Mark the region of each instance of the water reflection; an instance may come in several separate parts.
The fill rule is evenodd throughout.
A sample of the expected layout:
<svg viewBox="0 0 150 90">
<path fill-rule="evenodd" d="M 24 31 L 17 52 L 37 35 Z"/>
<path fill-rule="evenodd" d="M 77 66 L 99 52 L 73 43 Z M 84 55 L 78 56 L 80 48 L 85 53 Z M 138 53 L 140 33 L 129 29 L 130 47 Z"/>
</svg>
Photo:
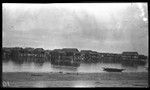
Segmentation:
<svg viewBox="0 0 150 90">
<path fill-rule="evenodd" d="M 103 67 L 121 68 L 127 69 L 124 71 L 126 72 L 144 72 L 148 70 L 145 69 L 146 63 L 144 62 L 127 61 L 117 62 L 104 62 L 93 64 L 89 64 L 81 63 L 79 67 L 78 68 L 66 67 L 59 67 L 52 65 L 51 64 L 49 61 L 45 61 L 41 59 L 34 58 L 31 60 L 28 58 L 19 58 L 17 61 L 17 58 L 13 58 L 13 60 L 10 60 L 3 62 L 3 72 L 92 72 L 90 73 L 95 72 L 104 72 L 102 68 Z"/>
<path fill-rule="evenodd" d="M 34 63 L 36 67 L 42 67 L 44 63 L 45 62 L 36 62 Z"/>
</svg>

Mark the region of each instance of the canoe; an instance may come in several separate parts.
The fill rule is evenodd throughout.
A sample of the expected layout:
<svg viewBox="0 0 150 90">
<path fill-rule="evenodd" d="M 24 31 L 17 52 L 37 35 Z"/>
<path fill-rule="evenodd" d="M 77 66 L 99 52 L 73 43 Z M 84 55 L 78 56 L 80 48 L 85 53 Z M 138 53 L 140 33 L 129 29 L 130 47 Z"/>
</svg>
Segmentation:
<svg viewBox="0 0 150 90">
<path fill-rule="evenodd" d="M 103 68 L 103 71 L 112 72 L 123 72 L 121 71 L 126 70 L 124 69 L 112 68 Z"/>
</svg>

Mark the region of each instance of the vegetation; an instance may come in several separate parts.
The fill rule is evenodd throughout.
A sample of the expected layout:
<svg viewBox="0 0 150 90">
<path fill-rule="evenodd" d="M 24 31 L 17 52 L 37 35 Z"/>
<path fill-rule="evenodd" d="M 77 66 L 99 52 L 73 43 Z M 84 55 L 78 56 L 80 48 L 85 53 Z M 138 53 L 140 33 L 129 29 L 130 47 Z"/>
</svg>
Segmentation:
<svg viewBox="0 0 150 90">
<path fill-rule="evenodd" d="M 103 62 L 108 63 L 106 62 L 116 63 L 125 62 L 129 63 L 130 62 L 131 64 L 135 62 L 145 64 L 148 57 L 144 55 L 138 55 L 138 53 L 136 52 L 123 52 L 122 54 L 106 53 L 100 53 L 95 51 L 89 50 L 84 50 L 78 51 L 78 49 L 74 48 L 67 48 L 59 49 L 49 50 L 45 50 L 42 48 L 29 48 L 31 47 L 25 48 L 18 47 L 8 48 L 5 47 L 2 49 L 3 61 L 7 61 L 11 60 L 20 63 L 26 62 L 30 62 L 43 63 L 47 61 L 52 63 L 51 64 L 57 65 L 78 66 L 81 64 L 79 63 L 94 63 Z"/>
</svg>

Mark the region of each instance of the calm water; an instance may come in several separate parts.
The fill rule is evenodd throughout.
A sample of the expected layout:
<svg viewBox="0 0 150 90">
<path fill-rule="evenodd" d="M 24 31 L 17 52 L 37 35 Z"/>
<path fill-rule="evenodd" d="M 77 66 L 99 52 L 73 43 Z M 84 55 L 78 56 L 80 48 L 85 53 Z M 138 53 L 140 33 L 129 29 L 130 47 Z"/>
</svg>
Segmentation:
<svg viewBox="0 0 150 90">
<path fill-rule="evenodd" d="M 90 73 L 95 72 L 104 72 L 102 67 L 107 67 L 122 68 L 127 69 L 123 72 L 147 72 L 147 69 L 145 67 L 148 65 L 146 64 L 142 65 L 138 64 L 133 64 L 125 63 L 127 64 L 115 63 L 105 63 L 89 64 L 83 64 L 85 63 L 80 64 L 80 66 L 76 69 L 67 67 L 59 68 L 52 66 L 50 62 L 38 63 L 28 62 L 19 64 L 12 61 L 7 61 L 9 62 L 3 62 L 2 67 L 3 72 L 60 72 L 58 71 L 67 72 L 92 72 Z"/>
<path fill-rule="evenodd" d="M 61 81 L 53 81 L 47 80 L 48 78 L 45 80 L 46 77 L 49 77 L 47 76 L 38 76 L 30 77 L 30 75 L 23 75 L 24 79 L 22 82 L 19 78 L 23 79 L 21 78 L 23 77 L 19 75 L 15 76 L 14 74 L 9 76 L 10 75 L 5 74 L 3 78 L 5 82 L 5 84 L 4 84 L 7 88 L 7 86 L 12 87 L 146 87 L 148 86 L 148 82 L 147 78 L 142 80 L 137 79 L 133 79 L 131 80 L 127 77 L 137 77 L 136 74 L 132 74 L 130 73 L 130 75 L 124 74 L 120 76 L 123 78 L 127 78 L 124 80 L 125 79 L 118 80 L 113 78 L 119 77 L 118 76 L 117 72 L 116 74 L 113 74 L 111 78 L 109 75 L 107 75 L 108 80 L 88 80 L 81 80 L 69 81 L 65 80 Z M 25 63 L 18 63 L 10 61 L 8 62 L 3 62 L 3 72 L 41 72 L 40 74 L 42 74 L 42 72 L 81 72 L 92 72 L 90 73 L 97 72 L 101 72 L 101 73 L 101 74 L 106 74 L 108 73 L 102 73 L 103 72 L 104 72 L 102 68 L 103 67 L 107 67 L 122 68 L 126 69 L 124 72 L 142 72 L 143 75 L 144 75 L 143 72 L 149 72 L 148 71 L 145 67 L 147 67 L 147 64 L 123 63 L 106 63 L 88 64 L 84 64 L 82 63 L 77 69 L 65 67 L 61 68 L 56 67 L 52 66 L 50 62 L 40 63 L 27 62 Z M 73 77 L 78 78 L 82 76 L 82 75 Z M 38 80 L 33 81 L 29 79 L 36 79 Z M 71 77 L 66 75 L 64 78 L 67 77 Z M 100 78 L 105 77 L 102 75 L 101 76 L 103 76 L 98 78 Z M 10 80 L 13 79 L 16 78 L 16 80 Z M 6 83 L 9 85 L 5 85 Z M 141 76 L 142 75 L 138 76 L 141 77 Z M 144 77 L 148 77 L 146 76 L 144 76 Z M 29 80 L 26 80 L 27 79 Z"/>
</svg>

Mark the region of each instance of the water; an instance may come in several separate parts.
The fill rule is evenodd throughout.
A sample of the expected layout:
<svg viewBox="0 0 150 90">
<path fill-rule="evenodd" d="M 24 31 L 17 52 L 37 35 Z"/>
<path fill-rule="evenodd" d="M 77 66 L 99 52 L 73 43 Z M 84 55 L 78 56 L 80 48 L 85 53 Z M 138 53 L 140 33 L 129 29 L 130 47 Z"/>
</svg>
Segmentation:
<svg viewBox="0 0 150 90">
<path fill-rule="evenodd" d="M 92 72 L 90 73 L 99 72 L 104 72 L 102 67 L 109 67 L 118 68 L 122 68 L 127 69 L 123 72 L 147 72 L 147 68 L 146 70 L 145 68 L 147 64 L 141 64 L 143 65 L 137 64 L 133 64 L 125 63 L 127 64 L 121 63 L 105 63 L 89 64 L 81 63 L 79 67 L 75 69 L 73 68 L 57 68 L 52 66 L 50 62 L 38 63 L 31 62 L 17 63 L 10 60 L 11 61 L 5 62 L 3 62 L 2 67 L 3 72 L 61 72 L 59 71 L 64 72 L 86 72 L 84 73 L 89 72 L 87 73 Z"/>
<path fill-rule="evenodd" d="M 144 68 L 149 64 L 131 63 L 105 63 L 89 64 L 81 63 L 81 65 L 77 68 L 71 68 L 65 67 L 61 68 L 55 67 L 49 62 L 38 63 L 32 62 L 14 62 L 10 60 L 7 62 L 3 62 L 2 67 L 3 72 L 14 72 L 12 73 L 3 73 L 3 86 L 6 87 L 148 87 L 148 73 L 147 75 L 148 70 Z M 128 72 L 126 73 L 110 73 L 104 72 L 102 67 L 125 68 L 126 70 L 122 72 Z M 66 73 L 48 73 L 51 72 L 73 72 L 68 74 Z M 78 74 L 76 72 L 83 72 L 85 73 Z M 75 72 L 77 74 L 74 74 L 74 72 Z M 132 72 L 134 73 L 129 73 Z M 142 73 L 145 72 L 147 73 Z M 90 71 L 90 75 L 89 73 Z M 98 75 L 97 73 L 98 71 Z"/>
</svg>

